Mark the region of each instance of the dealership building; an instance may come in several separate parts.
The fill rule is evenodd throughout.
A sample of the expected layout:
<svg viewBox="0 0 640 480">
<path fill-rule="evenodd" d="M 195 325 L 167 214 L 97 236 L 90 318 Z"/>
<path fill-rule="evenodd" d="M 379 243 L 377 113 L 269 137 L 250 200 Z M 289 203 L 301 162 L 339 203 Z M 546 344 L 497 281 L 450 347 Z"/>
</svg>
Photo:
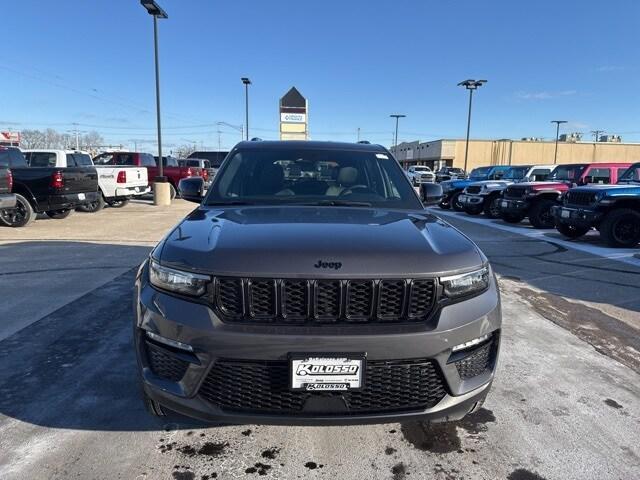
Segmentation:
<svg viewBox="0 0 640 480">
<path fill-rule="evenodd" d="M 498 140 L 469 140 L 467 170 L 482 166 L 495 165 L 554 164 L 555 141 L 543 141 L 535 139 L 525 139 L 519 140 L 502 139 Z M 640 143 L 623 143 L 619 137 L 602 136 L 600 141 L 585 142 L 572 140 L 571 136 L 562 136 L 563 140 L 558 142 L 557 164 L 608 162 L 640 162 Z M 441 139 L 427 142 L 404 142 L 390 149 L 399 162 L 406 168 L 411 165 L 427 165 L 434 169 L 447 165 L 464 169 L 466 140 L 462 139 Z"/>
</svg>

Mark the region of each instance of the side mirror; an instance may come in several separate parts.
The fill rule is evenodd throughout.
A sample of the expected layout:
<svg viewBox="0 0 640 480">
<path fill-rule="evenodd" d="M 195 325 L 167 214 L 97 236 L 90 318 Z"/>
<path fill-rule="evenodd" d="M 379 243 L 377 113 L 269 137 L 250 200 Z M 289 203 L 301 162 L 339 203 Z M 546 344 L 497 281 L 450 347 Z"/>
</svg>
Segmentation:
<svg viewBox="0 0 640 480">
<path fill-rule="evenodd" d="M 442 201 L 443 197 L 443 192 L 441 184 L 425 183 L 421 185 L 420 191 L 420 195 L 422 202 L 424 206 L 428 206 L 438 204 Z"/>
<path fill-rule="evenodd" d="M 191 177 L 180 180 L 178 188 L 180 196 L 184 199 L 188 201 L 200 204 L 202 201 L 204 193 L 204 181 L 202 177 Z"/>
</svg>

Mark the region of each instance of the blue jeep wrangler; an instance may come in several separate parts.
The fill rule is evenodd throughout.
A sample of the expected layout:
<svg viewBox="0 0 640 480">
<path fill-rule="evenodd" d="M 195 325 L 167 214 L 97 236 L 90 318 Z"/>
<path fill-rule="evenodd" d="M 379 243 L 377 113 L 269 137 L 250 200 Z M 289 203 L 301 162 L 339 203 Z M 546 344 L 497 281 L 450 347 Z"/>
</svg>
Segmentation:
<svg viewBox="0 0 640 480">
<path fill-rule="evenodd" d="M 470 176 L 464 180 L 453 180 L 441 182 L 443 193 L 443 198 L 438 207 L 444 209 L 448 209 L 452 208 L 457 211 L 464 211 L 463 205 L 459 202 L 459 198 L 465 188 L 472 183 L 480 181 L 493 180 L 500 180 L 508 169 L 512 168 L 508 165 L 493 166 L 479 167 L 471 171 Z"/>
<path fill-rule="evenodd" d="M 612 247 L 624 247 L 631 248 L 640 243 L 640 163 L 635 163 L 620 178 L 616 185 L 595 185 L 572 188 L 564 196 L 562 205 L 553 207 L 552 212 L 555 219 L 556 229 L 565 236 L 571 238 L 577 238 L 585 234 L 593 227 L 597 228 L 606 244 Z"/>
</svg>

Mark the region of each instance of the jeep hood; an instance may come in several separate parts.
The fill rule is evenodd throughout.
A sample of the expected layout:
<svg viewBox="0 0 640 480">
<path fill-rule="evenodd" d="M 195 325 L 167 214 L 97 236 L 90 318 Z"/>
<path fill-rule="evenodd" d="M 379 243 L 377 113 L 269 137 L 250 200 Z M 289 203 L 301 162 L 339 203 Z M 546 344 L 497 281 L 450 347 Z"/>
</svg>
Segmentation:
<svg viewBox="0 0 640 480">
<path fill-rule="evenodd" d="M 484 257 L 470 240 L 453 227 L 427 212 L 337 207 L 252 206 L 235 208 L 201 207 L 195 210 L 170 232 L 153 255 L 158 256 L 162 264 L 182 269 L 223 275 L 283 277 L 401 278 L 422 275 L 454 273 L 470 270 L 482 266 Z M 333 266 L 315 267 L 320 261 L 326 264 L 341 263 L 338 270 Z"/>
</svg>

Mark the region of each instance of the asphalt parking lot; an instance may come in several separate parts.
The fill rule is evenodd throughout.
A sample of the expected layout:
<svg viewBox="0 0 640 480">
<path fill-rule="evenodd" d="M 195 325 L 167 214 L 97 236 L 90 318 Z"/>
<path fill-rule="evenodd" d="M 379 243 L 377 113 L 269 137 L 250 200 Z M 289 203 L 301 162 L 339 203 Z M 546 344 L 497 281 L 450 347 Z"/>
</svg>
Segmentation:
<svg viewBox="0 0 640 480">
<path fill-rule="evenodd" d="M 504 314 L 503 342 L 497 378 L 483 409 L 456 424 L 426 425 L 415 423 L 349 427 L 203 426 L 174 417 L 163 423 L 147 415 L 138 397 L 134 355 L 131 346 L 131 290 L 135 268 L 167 230 L 194 207 L 180 200 L 169 208 L 154 207 L 141 200 L 121 209 L 106 209 L 96 214 L 74 214 L 65 221 L 41 219 L 27 229 L 0 228 L 0 319 L 0 479 L 111 478 L 199 480 L 237 478 L 441 479 L 445 480 L 484 479 L 535 480 L 546 479 L 628 479 L 640 477 L 640 263 L 630 252 L 600 249 L 596 237 L 577 246 L 548 234 L 532 233 L 526 225 L 504 228 L 489 220 L 433 210 L 477 242 L 490 259 L 500 277 Z"/>
</svg>

